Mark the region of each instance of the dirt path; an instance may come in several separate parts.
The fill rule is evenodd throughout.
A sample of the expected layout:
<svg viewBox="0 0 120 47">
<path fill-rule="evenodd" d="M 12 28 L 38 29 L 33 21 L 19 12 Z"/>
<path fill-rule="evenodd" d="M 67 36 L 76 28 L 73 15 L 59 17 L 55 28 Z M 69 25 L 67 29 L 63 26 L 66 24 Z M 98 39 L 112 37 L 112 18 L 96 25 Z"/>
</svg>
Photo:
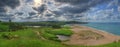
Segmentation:
<svg viewBox="0 0 120 47">
<path fill-rule="evenodd" d="M 70 29 L 74 32 L 69 41 L 65 42 L 63 42 L 64 44 L 71 45 L 89 45 L 87 46 L 99 45 L 106 44 L 118 41 L 120 40 L 120 36 L 117 36 L 103 31 L 94 29 L 89 27 L 82 26 L 76 25 L 72 26 L 72 29 Z"/>
<path fill-rule="evenodd" d="M 35 31 L 35 32 L 39 39 L 40 38 L 43 40 L 47 40 L 43 37 L 42 37 L 39 31 Z"/>
</svg>

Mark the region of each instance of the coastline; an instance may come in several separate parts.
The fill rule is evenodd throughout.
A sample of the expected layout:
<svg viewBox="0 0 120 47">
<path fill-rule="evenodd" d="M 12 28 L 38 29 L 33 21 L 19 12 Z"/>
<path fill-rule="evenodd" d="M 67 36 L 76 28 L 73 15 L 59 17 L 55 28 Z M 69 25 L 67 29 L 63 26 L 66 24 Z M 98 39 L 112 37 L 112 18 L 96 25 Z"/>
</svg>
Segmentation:
<svg viewBox="0 0 120 47">
<path fill-rule="evenodd" d="M 111 33 L 108 33 L 108 32 L 102 30 L 99 30 L 91 27 L 83 26 L 83 25 L 73 25 L 71 26 L 72 29 L 71 29 L 73 31 L 73 35 L 71 37 L 70 40 L 66 42 L 63 42 L 64 44 L 67 44 L 67 45 L 87 45 L 87 46 L 104 45 L 104 44 L 108 44 L 113 42 L 117 42 L 120 41 L 120 36 L 117 35 L 115 35 Z M 85 32 L 84 30 L 89 31 L 90 33 L 93 33 L 93 34 L 91 34 L 91 36 L 90 35 L 87 35 L 87 33 L 85 33 L 83 35 L 86 35 L 86 36 L 83 37 L 83 38 L 87 36 L 88 38 L 93 37 L 96 38 L 96 37 L 93 36 L 103 36 L 103 37 L 101 37 L 101 39 L 87 39 L 86 40 L 85 39 L 84 40 L 79 38 L 81 38 L 80 33 L 83 33 L 83 30 Z M 97 33 L 98 35 L 96 35 Z M 95 33 L 96 33 L 96 34 Z M 95 34 L 95 35 L 94 35 Z M 89 37 L 88 37 L 89 36 Z"/>
<path fill-rule="evenodd" d="M 118 36 L 120 37 L 119 35 L 116 35 L 103 30 L 97 29 L 92 27 L 80 25 L 78 26 L 82 26 L 88 28 L 99 31 L 109 34 L 113 35 Z"/>
</svg>

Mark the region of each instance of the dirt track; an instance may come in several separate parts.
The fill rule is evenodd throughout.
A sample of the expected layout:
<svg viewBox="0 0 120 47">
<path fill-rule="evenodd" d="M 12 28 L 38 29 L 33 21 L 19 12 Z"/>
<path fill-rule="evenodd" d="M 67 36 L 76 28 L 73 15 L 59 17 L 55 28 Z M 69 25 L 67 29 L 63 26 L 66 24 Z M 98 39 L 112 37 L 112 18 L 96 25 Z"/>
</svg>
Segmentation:
<svg viewBox="0 0 120 47">
<path fill-rule="evenodd" d="M 104 31 L 98 30 L 88 27 L 76 25 L 73 25 L 71 30 L 73 31 L 73 35 L 71 37 L 69 41 L 65 42 L 63 42 L 64 44 L 71 45 L 86 45 L 90 46 L 99 45 L 106 44 L 114 42 L 120 41 L 120 36 L 118 36 L 108 33 Z M 88 32 L 85 32 L 86 31 Z M 82 34 L 82 35 L 81 36 L 81 34 Z"/>
</svg>

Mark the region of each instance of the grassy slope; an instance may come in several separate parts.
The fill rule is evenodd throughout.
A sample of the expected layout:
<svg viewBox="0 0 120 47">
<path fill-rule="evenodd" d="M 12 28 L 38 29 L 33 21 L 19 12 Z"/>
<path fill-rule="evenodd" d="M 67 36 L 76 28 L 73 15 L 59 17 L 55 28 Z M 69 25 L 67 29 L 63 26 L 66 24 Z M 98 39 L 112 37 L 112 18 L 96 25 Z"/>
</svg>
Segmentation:
<svg viewBox="0 0 120 47">
<path fill-rule="evenodd" d="M 5 23 L 0 23 L 0 31 L 8 31 L 7 28 L 8 30 L 8 25 L 3 24 Z"/>
<path fill-rule="evenodd" d="M 46 27 L 48 28 L 44 27 L 43 27 L 41 28 L 40 28 L 36 30 L 33 31 L 38 31 L 41 35 L 42 36 L 47 39 L 51 40 L 60 41 L 58 40 L 56 35 L 64 35 L 68 36 L 72 35 L 72 31 L 69 29 L 65 27 L 60 29 L 56 29 L 50 28 Z"/>
<path fill-rule="evenodd" d="M 7 39 L 3 39 L 1 36 L 0 41 L 0 47 L 65 47 L 61 45 L 60 46 L 59 42 L 55 42 L 50 40 L 46 40 L 46 41 L 39 39 L 38 38 L 35 33 L 34 33 L 32 29 L 25 29 L 27 30 L 22 30 L 15 32 L 3 32 L 0 34 L 11 33 L 13 35 L 17 35 L 20 37 L 18 38 L 9 40 Z"/>
<path fill-rule="evenodd" d="M 35 32 L 33 31 L 38 31 L 44 33 L 41 35 L 47 38 L 52 38 L 57 37 L 54 35 L 59 34 L 66 35 L 70 35 L 73 33 L 69 32 L 67 32 L 71 30 L 66 30 L 69 28 L 57 29 L 46 28 L 42 28 L 40 29 L 29 29 L 21 30 L 14 32 L 0 32 L 0 47 L 120 47 L 120 42 L 116 43 L 113 43 L 99 46 L 68 46 L 64 45 L 59 42 L 54 41 L 50 40 L 43 40 L 39 39 Z M 2 38 L 2 34 L 7 34 L 10 33 L 12 35 L 18 35 L 18 38 L 12 39 L 9 40 L 9 39 Z M 1 27 L 3 28 L 2 25 Z M 51 32 L 52 31 L 54 32 Z"/>
</svg>

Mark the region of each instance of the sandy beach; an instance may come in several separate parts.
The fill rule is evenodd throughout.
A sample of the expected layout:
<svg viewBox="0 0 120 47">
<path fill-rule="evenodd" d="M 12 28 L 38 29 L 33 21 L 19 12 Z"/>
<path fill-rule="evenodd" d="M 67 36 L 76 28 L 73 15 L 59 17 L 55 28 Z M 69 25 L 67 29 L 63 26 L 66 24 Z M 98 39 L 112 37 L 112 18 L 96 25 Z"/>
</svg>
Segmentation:
<svg viewBox="0 0 120 47">
<path fill-rule="evenodd" d="M 77 25 L 70 26 L 73 28 L 71 29 L 73 32 L 73 34 L 68 41 L 62 43 L 69 45 L 85 45 L 90 46 L 101 45 L 108 44 L 113 42 L 117 42 L 120 41 L 120 36 L 114 35 L 105 31 L 99 30 L 89 27 Z"/>
</svg>

